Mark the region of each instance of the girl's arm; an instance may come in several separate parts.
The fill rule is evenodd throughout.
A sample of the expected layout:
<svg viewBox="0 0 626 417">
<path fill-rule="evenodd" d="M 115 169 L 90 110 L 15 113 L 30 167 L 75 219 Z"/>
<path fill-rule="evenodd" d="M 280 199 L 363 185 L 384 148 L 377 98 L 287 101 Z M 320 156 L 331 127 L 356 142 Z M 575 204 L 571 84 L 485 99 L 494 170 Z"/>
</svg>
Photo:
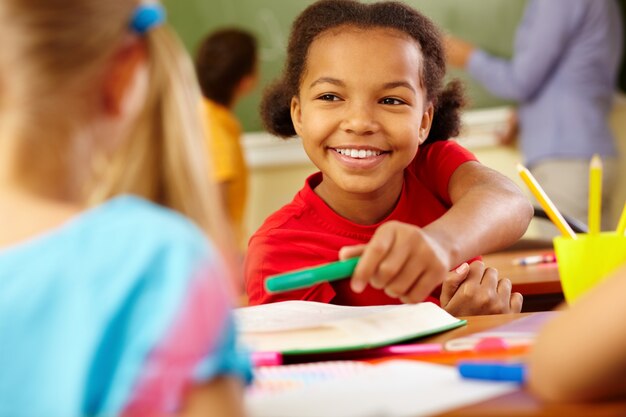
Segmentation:
<svg viewBox="0 0 626 417">
<path fill-rule="evenodd" d="M 529 383 L 531 390 L 544 399 L 560 401 L 583 401 L 626 395 L 626 326 L 624 322 L 626 318 L 626 304 L 623 299 L 626 292 L 626 264 L 579 300 L 571 307 L 545 326 L 540 333 L 529 358 Z"/>
<path fill-rule="evenodd" d="M 449 270 L 473 257 L 509 246 L 520 238 L 525 231 L 532 216 L 532 206 L 513 183 L 502 175 L 472 160 L 460 165 L 451 176 L 448 187 L 450 197 L 453 205 L 444 215 L 424 228 L 395 221 L 386 222 L 379 227 L 368 244 L 341 248 L 340 259 L 361 255 L 361 259 L 355 269 L 351 282 L 352 290 L 360 294 L 368 284 L 375 288 L 384 290 L 389 296 L 398 298 L 405 303 L 421 302 L 437 285 L 442 284 Z"/>
<path fill-rule="evenodd" d="M 184 404 L 180 414 L 181 417 L 204 417 L 208 416 L 233 417 L 244 417 L 243 396 L 243 390 L 242 385 L 238 380 L 233 377 L 220 377 L 201 385 L 195 386 L 190 389 L 185 398 Z"/>
<path fill-rule="evenodd" d="M 477 162 L 470 161 L 459 166 L 452 175 L 448 187 L 450 197 L 453 205 L 444 215 L 423 229 L 426 233 L 438 243 L 450 257 L 448 268 L 452 268 L 473 257 L 507 247 L 514 243 L 524 234 L 533 215 L 532 205 L 515 184 L 503 175 Z"/>
</svg>

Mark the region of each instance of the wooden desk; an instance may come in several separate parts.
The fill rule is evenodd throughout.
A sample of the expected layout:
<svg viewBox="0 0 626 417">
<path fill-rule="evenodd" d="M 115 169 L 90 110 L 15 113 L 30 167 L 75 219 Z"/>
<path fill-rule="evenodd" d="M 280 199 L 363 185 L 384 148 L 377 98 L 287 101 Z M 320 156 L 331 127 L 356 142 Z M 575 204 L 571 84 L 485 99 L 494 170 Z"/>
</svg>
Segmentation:
<svg viewBox="0 0 626 417">
<path fill-rule="evenodd" d="M 523 312 L 551 310 L 559 304 L 564 301 L 560 280 L 556 263 L 549 263 L 533 265 L 514 265 L 513 260 L 519 258 L 545 253 L 550 250 L 538 250 L 534 249 L 495 253 L 483 256 L 483 260 L 486 266 L 497 268 L 501 277 L 509 278 L 513 285 L 513 291 L 520 292 L 524 297 Z"/>
<path fill-rule="evenodd" d="M 592 416 L 626 416 L 626 400 L 588 404 L 562 403 L 564 404 L 545 403 L 532 396 L 524 387 L 520 390 L 486 401 L 448 412 L 441 415 L 448 417 L 475 416 Z M 423 343 L 430 343 L 435 342 L 442 343 L 448 340 L 484 330 L 503 324 L 515 319 L 528 315 L 528 313 L 520 314 L 465 317 L 468 321 L 468 325 L 439 335 L 424 339 Z M 419 359 L 424 361 L 424 355 Z"/>
</svg>

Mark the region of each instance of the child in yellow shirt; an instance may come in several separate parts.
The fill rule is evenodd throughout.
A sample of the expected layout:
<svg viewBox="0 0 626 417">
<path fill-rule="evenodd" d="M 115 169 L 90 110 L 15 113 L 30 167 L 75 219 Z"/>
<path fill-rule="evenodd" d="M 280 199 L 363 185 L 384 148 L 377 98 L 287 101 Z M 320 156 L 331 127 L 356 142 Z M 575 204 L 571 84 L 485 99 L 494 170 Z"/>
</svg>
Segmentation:
<svg viewBox="0 0 626 417">
<path fill-rule="evenodd" d="M 240 247 L 243 247 L 245 235 L 242 224 L 246 204 L 248 171 L 241 144 L 242 129 L 233 111 L 239 99 L 253 90 L 257 83 L 257 44 L 253 35 L 240 29 L 229 28 L 216 31 L 207 36 L 199 48 L 196 59 L 197 76 L 204 96 L 203 111 L 208 123 L 208 134 L 207 138 L 209 152 L 212 157 L 213 177 L 220 187 L 222 196 Z"/>
</svg>

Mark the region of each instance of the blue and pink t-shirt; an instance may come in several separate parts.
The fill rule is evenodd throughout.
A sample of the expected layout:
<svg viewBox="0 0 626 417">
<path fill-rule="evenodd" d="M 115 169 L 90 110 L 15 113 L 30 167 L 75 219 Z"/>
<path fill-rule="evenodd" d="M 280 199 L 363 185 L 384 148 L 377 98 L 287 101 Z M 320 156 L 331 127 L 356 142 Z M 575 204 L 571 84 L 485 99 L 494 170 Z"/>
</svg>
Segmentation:
<svg viewBox="0 0 626 417">
<path fill-rule="evenodd" d="M 180 215 L 135 197 L 123 196 L 83 213 L 56 229 L 22 243 L 0 250 L 0 416 L 35 416 L 162 415 L 179 409 L 184 390 L 192 384 L 209 381 L 219 375 L 230 374 L 246 380 L 250 377 L 249 359 L 236 347 L 225 273 L 216 251 L 197 228 Z"/>
</svg>

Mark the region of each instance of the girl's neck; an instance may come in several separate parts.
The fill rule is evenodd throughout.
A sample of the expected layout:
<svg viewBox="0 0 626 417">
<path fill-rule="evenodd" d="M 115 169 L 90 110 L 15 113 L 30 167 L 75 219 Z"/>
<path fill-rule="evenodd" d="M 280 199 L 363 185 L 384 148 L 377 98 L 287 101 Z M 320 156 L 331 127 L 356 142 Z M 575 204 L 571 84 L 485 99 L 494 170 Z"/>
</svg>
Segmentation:
<svg viewBox="0 0 626 417">
<path fill-rule="evenodd" d="M 85 152 L 79 152 L 71 146 L 63 146 L 51 136 L 34 139 L 0 131 L 0 189 L 12 191 L 18 190 L 23 194 L 37 196 L 42 199 L 54 201 L 65 204 L 83 204 L 82 186 L 88 174 L 85 168 L 88 164 L 89 155 Z"/>
<path fill-rule="evenodd" d="M 355 223 L 363 225 L 370 225 L 378 223 L 385 219 L 394 209 L 401 194 L 403 183 L 403 179 L 395 184 L 385 187 L 370 193 L 354 193 L 348 192 L 340 188 L 328 178 L 324 176 L 322 182 L 313 190 L 335 212 L 345 218 Z"/>
<path fill-rule="evenodd" d="M 84 169 L 76 169 L 87 164 L 86 155 L 69 146 L 71 138 L 61 140 L 51 133 L 44 136 L 18 134 L 16 130 L 4 129 L 0 131 L 0 249 L 38 236 L 63 224 L 85 208 L 81 191 L 85 176 Z M 79 162 L 79 155 L 84 158 Z"/>
<path fill-rule="evenodd" d="M 44 197 L 10 185 L 0 183 L 0 248 L 11 246 L 38 236 L 62 225 L 82 211 L 83 207 Z"/>
</svg>

